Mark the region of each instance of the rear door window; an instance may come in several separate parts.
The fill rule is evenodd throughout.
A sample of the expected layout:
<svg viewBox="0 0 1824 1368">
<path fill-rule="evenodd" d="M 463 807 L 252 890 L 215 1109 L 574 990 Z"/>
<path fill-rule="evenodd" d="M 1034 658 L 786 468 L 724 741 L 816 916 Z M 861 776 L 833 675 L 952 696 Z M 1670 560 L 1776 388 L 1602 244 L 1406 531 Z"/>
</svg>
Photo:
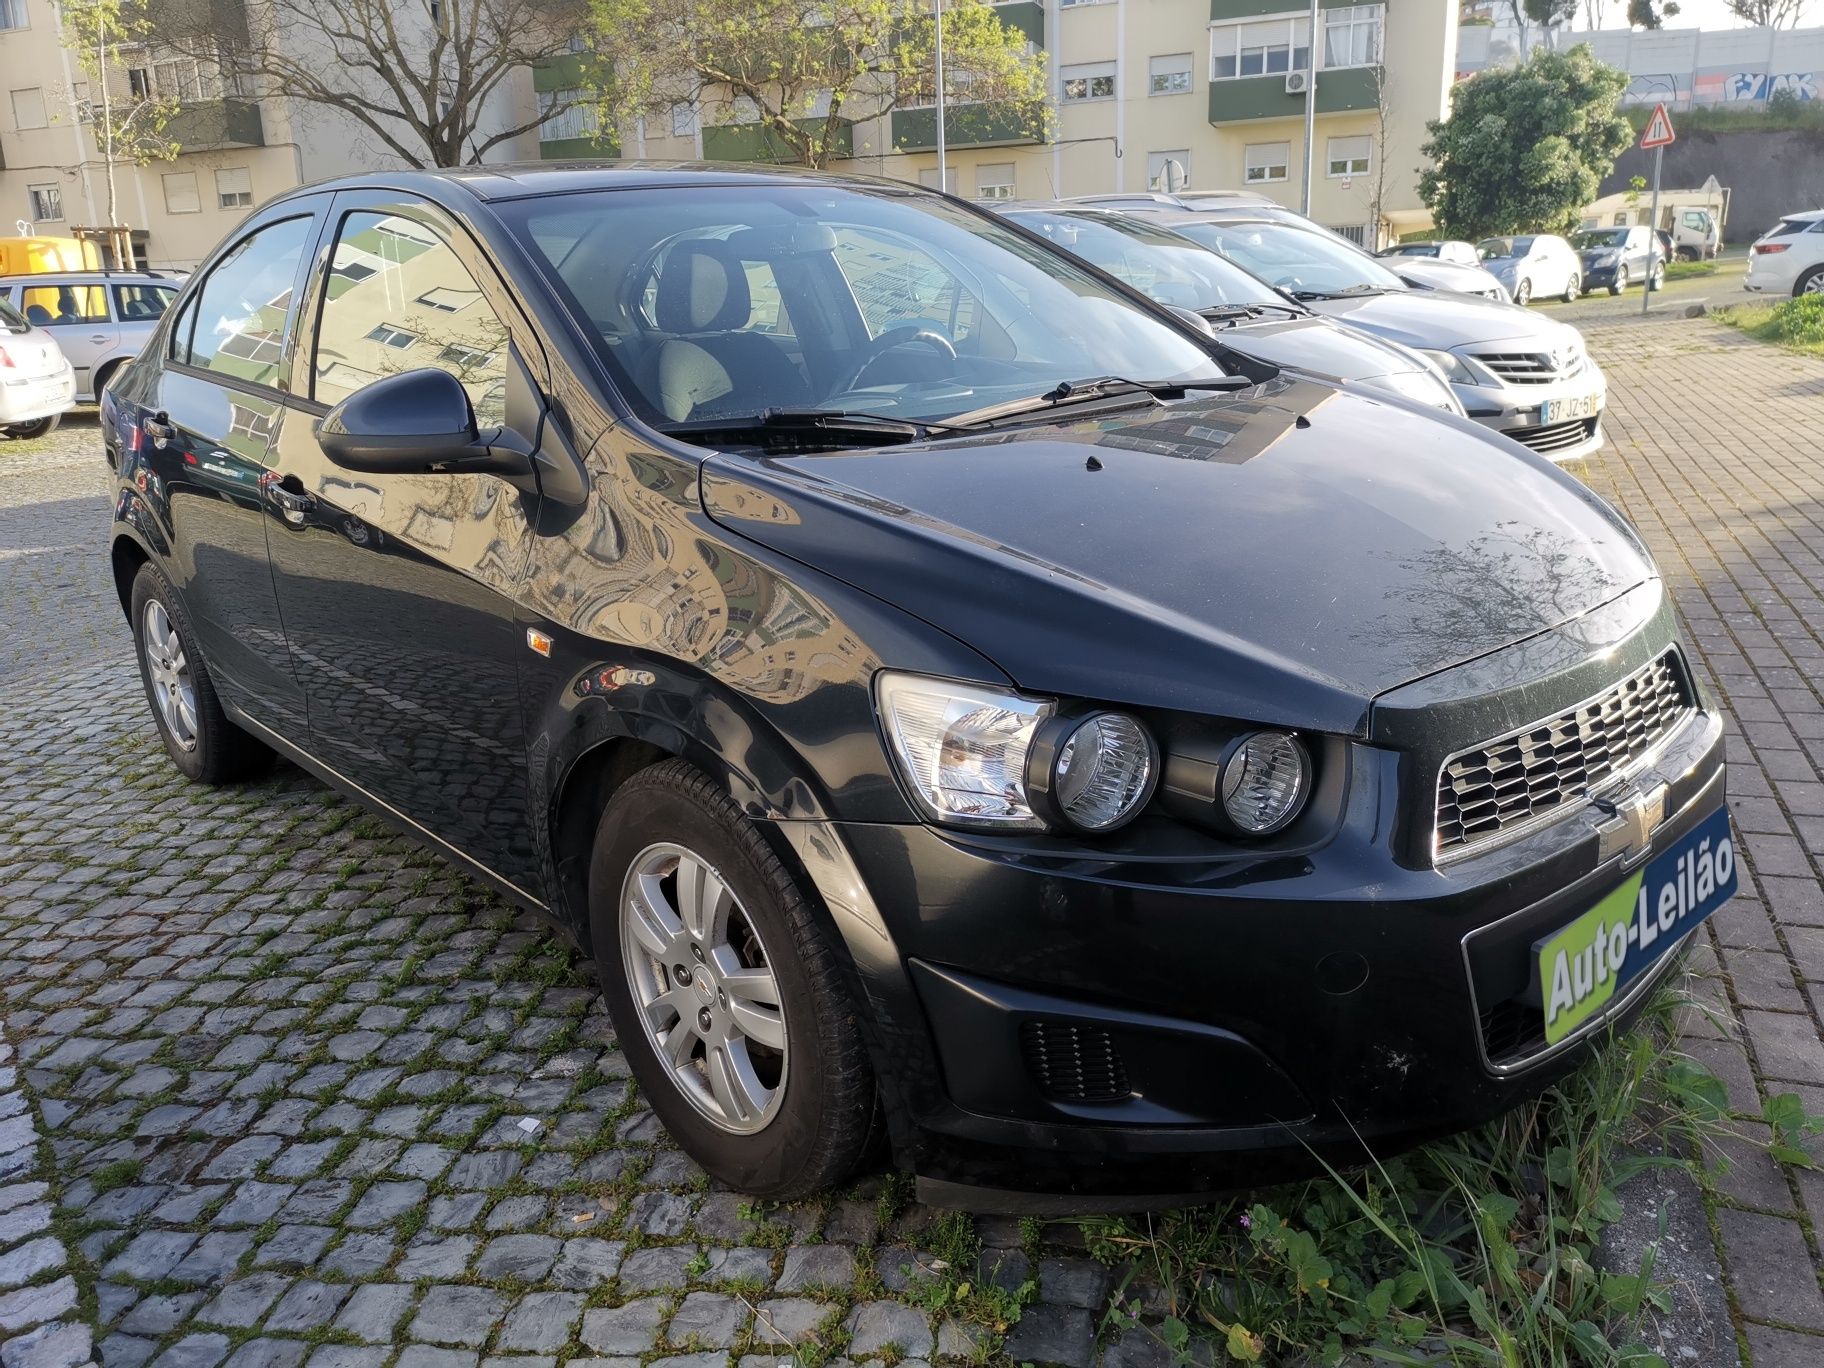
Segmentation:
<svg viewBox="0 0 1824 1368">
<path fill-rule="evenodd" d="M 165 312 L 176 292 L 173 287 L 134 284 L 113 286 L 113 292 L 116 316 L 123 322 L 142 322 L 156 320 Z"/>
<path fill-rule="evenodd" d="M 303 216 L 270 224 L 245 237 L 212 267 L 180 322 L 187 325 L 188 337 L 174 336 L 172 357 L 200 368 L 260 385 L 277 386 L 297 273 L 312 233 L 313 219 Z"/>
<path fill-rule="evenodd" d="M 42 326 L 104 323 L 110 321 L 105 289 L 101 285 L 51 284 L 25 287 L 21 307 L 28 319 Z"/>
</svg>

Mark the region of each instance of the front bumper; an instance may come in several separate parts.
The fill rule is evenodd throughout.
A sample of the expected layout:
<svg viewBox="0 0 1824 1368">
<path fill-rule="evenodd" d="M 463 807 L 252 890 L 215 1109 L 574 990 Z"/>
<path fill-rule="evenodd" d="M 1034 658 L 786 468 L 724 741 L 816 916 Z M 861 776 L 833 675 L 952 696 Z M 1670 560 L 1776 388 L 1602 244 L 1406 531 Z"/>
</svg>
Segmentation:
<svg viewBox="0 0 1824 1368">
<path fill-rule="evenodd" d="M 1521 443 L 1556 462 L 1591 456 L 1604 445 L 1601 417 L 1606 407 L 1606 378 L 1594 360 L 1585 360 L 1582 370 L 1573 377 L 1544 384 L 1452 385 L 1468 417 Z M 1583 418 L 1562 419 L 1548 413 L 1547 407 L 1582 400 L 1595 396 L 1595 414 Z"/>
<path fill-rule="evenodd" d="M 24 424 L 67 411 L 75 406 L 75 384 L 73 371 L 66 361 L 62 374 L 0 381 L 0 425 Z"/>
<path fill-rule="evenodd" d="M 1515 841 L 1441 867 L 1406 857 L 1393 813 L 1402 757 L 1370 744 L 1352 742 L 1346 811 L 1333 838 L 1314 849 L 1221 864 L 1155 851 L 1145 860 L 1011 840 L 968 839 L 918 825 L 835 824 L 814 837 L 799 823 L 797 842 L 850 944 L 865 986 L 890 1127 L 899 1157 L 933 1198 L 986 1209 L 1029 1211 L 1127 1209 L 1309 1174 L 1321 1159 L 1346 1165 L 1496 1117 L 1576 1066 L 1598 1034 L 1638 1012 L 1646 990 L 1617 1003 L 1582 1035 L 1551 1050 L 1515 1028 L 1534 942 L 1591 907 L 1623 877 L 1619 858 L 1598 862 L 1597 809 L 1585 806 Z M 1723 802 L 1720 719 L 1700 710 L 1634 782 L 1669 785 L 1661 840 L 1675 840 Z M 828 857 L 837 847 L 853 854 L 845 874 Z M 853 922 L 865 905 L 866 934 Z"/>
</svg>

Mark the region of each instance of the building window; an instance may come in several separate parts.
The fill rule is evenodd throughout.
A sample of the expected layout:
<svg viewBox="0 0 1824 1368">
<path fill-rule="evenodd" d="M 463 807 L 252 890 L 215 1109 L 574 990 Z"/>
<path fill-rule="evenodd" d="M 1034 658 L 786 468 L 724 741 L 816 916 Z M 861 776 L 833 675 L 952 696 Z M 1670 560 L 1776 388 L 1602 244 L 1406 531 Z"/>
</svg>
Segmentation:
<svg viewBox="0 0 1824 1368">
<path fill-rule="evenodd" d="M 200 213 L 201 204 L 196 177 L 193 172 L 175 172 L 161 175 L 167 212 L 174 214 Z"/>
<path fill-rule="evenodd" d="M 1192 88 L 1192 55 L 1187 53 L 1164 56 L 1156 56 L 1149 59 L 1149 95 L 1164 95 L 1190 92 Z"/>
<path fill-rule="evenodd" d="M 1328 139 L 1326 159 L 1328 178 L 1341 178 L 1368 174 L 1373 143 L 1369 135 L 1350 137 L 1333 137 Z"/>
<path fill-rule="evenodd" d="M 1339 68 L 1369 66 L 1379 61 L 1380 39 L 1383 5 L 1373 4 L 1326 10 L 1324 14 L 1325 34 L 1323 65 L 1327 68 Z"/>
<path fill-rule="evenodd" d="M 383 346 L 400 351 L 409 350 L 419 339 L 415 333 L 383 322 L 375 326 L 364 335 L 367 339 L 379 343 Z"/>
<path fill-rule="evenodd" d="M 42 89 L 36 87 L 11 91 L 11 101 L 15 127 L 19 129 L 34 129 L 47 127 L 47 112 Z"/>
<path fill-rule="evenodd" d="M 1289 142 L 1247 145 L 1244 150 L 1244 181 L 1251 184 L 1287 181 L 1289 169 Z"/>
<path fill-rule="evenodd" d="M 698 129 L 696 106 L 688 102 L 680 102 L 671 106 L 670 115 L 671 135 L 679 137 L 694 137 Z"/>
<path fill-rule="evenodd" d="M 1058 0 L 1060 9 L 1065 8 L 1105 3 L 1107 0 Z"/>
<path fill-rule="evenodd" d="M 22 29 L 28 27 L 26 0 L 0 0 L 0 31 L 15 29 Z"/>
<path fill-rule="evenodd" d="M 480 297 L 478 292 L 461 290 L 445 286 L 436 286 L 418 296 L 417 302 L 438 312 L 457 313 Z"/>
<path fill-rule="evenodd" d="M 1104 62 L 1060 67 L 1061 97 L 1064 102 L 1082 102 L 1116 98 L 1116 65 L 1112 62 Z"/>
<path fill-rule="evenodd" d="M 1289 17 L 1281 19 L 1213 26 L 1211 30 L 1211 80 L 1239 79 L 1307 69 L 1310 63 L 1309 22 L 1308 17 Z"/>
<path fill-rule="evenodd" d="M 212 65 L 191 59 L 178 59 L 157 62 L 152 69 L 151 91 L 160 99 L 187 102 L 213 100 L 221 97 L 219 74 Z"/>
<path fill-rule="evenodd" d="M 61 222 L 64 216 L 59 185 L 50 184 L 27 187 L 31 211 L 30 218 L 36 222 Z"/>
<path fill-rule="evenodd" d="M 135 67 L 127 70 L 129 93 L 135 100 L 146 100 L 152 98 L 152 86 L 149 68 Z"/>
<path fill-rule="evenodd" d="M 938 171 L 934 167 L 920 170 L 918 174 L 919 185 L 929 189 L 939 189 Z M 958 186 L 957 171 L 954 167 L 947 167 L 942 188 L 946 193 L 955 194 Z"/>
<path fill-rule="evenodd" d="M 978 198 L 986 200 L 1011 200 L 1016 198 L 1015 185 L 1015 167 L 1013 163 L 979 164 L 976 173 Z"/>
<path fill-rule="evenodd" d="M 539 139 L 542 143 L 595 137 L 598 126 L 596 112 L 593 106 L 581 103 L 570 103 L 568 108 L 558 109 L 561 105 L 583 99 L 584 93 L 579 87 L 564 90 L 540 92 L 538 97 L 541 116 L 544 120 L 539 127 Z"/>
<path fill-rule="evenodd" d="M 243 167 L 217 169 L 214 174 L 218 200 L 218 208 L 229 209 L 250 207 L 254 202 L 249 168 Z"/>
<path fill-rule="evenodd" d="M 1187 148 L 1148 153 L 1147 164 L 1148 186 L 1152 189 L 1169 193 L 1185 188 L 1190 182 L 1190 154 Z"/>
</svg>

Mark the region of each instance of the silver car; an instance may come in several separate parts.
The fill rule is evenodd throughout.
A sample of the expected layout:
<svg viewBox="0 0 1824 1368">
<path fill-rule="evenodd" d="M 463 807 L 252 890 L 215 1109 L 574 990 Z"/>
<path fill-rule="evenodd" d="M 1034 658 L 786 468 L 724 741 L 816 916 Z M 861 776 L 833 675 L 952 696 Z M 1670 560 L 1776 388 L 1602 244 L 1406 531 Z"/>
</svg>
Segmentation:
<svg viewBox="0 0 1824 1368">
<path fill-rule="evenodd" d="M 0 277 L 0 298 L 54 338 L 74 370 L 78 402 L 95 403 L 115 367 L 138 353 L 182 284 L 179 279 L 151 272 L 89 271 Z"/>
<path fill-rule="evenodd" d="M 1476 247 L 1487 269 L 1510 291 L 1513 302 L 1524 306 L 1534 297 L 1556 296 L 1568 303 L 1576 300 L 1586 282 L 1579 254 L 1561 237 L 1549 233 L 1486 238 Z"/>
<path fill-rule="evenodd" d="M 1135 209 L 1128 211 L 1214 249 L 1328 318 L 1424 353 L 1449 382 L 1468 416 L 1556 461 L 1584 457 L 1603 446 L 1601 418 L 1606 401 L 1606 379 L 1576 329 L 1515 306 L 1464 295 L 1412 289 L 1377 260 L 1319 236 L 1270 219 L 1249 220 L 1184 211 Z"/>
<path fill-rule="evenodd" d="M 74 402 L 74 380 L 69 363 L 45 329 L 35 327 L 0 298 L 0 436 L 31 439 L 51 431 Z"/>
</svg>

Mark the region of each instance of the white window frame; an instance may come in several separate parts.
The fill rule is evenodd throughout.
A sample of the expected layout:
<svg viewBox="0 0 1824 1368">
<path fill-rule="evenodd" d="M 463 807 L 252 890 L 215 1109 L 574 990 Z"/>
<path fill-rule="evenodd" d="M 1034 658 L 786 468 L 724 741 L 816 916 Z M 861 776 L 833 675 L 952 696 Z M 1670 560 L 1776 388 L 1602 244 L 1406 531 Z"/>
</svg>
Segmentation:
<svg viewBox="0 0 1824 1368">
<path fill-rule="evenodd" d="M 387 349 L 401 351 L 410 351 L 420 339 L 418 334 L 388 322 L 382 321 L 375 324 L 364 336 L 366 340 L 374 342 Z"/>
<path fill-rule="evenodd" d="M 1067 8 L 1079 8 L 1112 2 L 1110 0 L 1058 0 L 1058 5 L 1060 10 Z M 1002 0 L 995 0 L 999 4 Z"/>
<path fill-rule="evenodd" d="M 681 101 L 673 104 L 669 109 L 671 137 L 695 137 L 699 126 L 697 109 L 695 103 L 690 101 Z"/>
<path fill-rule="evenodd" d="M 1151 97 L 1191 93 L 1194 88 L 1194 54 L 1187 52 L 1149 57 L 1147 95 Z M 1169 82 L 1180 75 L 1183 79 L 1183 84 L 1172 84 L 1162 87 L 1160 83 L 1162 78 Z M 1161 63 L 1174 64 L 1162 68 Z"/>
<path fill-rule="evenodd" d="M 978 164 L 976 171 L 976 193 L 979 200 L 1012 200 L 1016 198 L 1017 168 L 1015 162 Z"/>
<path fill-rule="evenodd" d="M 27 186 L 28 204 L 32 211 L 31 220 L 35 223 L 65 222 L 61 194 L 61 186 L 53 182 Z M 54 213 L 39 212 L 44 208 L 54 209 Z M 48 197 L 41 204 L 40 196 Z"/>
<path fill-rule="evenodd" d="M 1369 174 L 1372 164 L 1374 148 L 1372 135 L 1359 135 L 1334 136 L 1327 138 L 1325 157 L 1326 179 L 1346 179 Z M 1365 150 L 1365 156 L 1338 158 L 1335 150 L 1338 143 L 1347 144 L 1360 143 Z M 1338 160 L 1346 161 L 1346 169 L 1339 171 L 1334 168 Z"/>
<path fill-rule="evenodd" d="M 1059 103 L 1072 105 L 1117 100 L 1119 96 L 1118 68 L 1115 62 L 1104 61 L 1059 66 Z M 1085 83 L 1085 94 L 1073 97 L 1067 93 L 1071 82 L 1080 81 Z M 1101 94 L 1094 93 L 1095 82 L 1108 81 L 1108 92 Z"/>
<path fill-rule="evenodd" d="M 225 167 L 214 170 L 218 209 L 228 210 L 251 207 L 254 202 L 250 167 Z M 224 175 L 237 175 L 244 180 L 244 185 L 226 189 L 223 184 Z"/>
<path fill-rule="evenodd" d="M 202 209 L 199 185 L 194 171 L 178 171 L 161 174 L 161 189 L 166 212 L 173 215 L 200 213 Z M 189 197 L 191 204 L 190 208 L 177 208 L 172 205 L 172 187 L 174 183 L 181 185 L 186 179 L 189 183 Z"/>
<path fill-rule="evenodd" d="M 28 0 L 0 0 L 0 32 L 24 31 L 31 27 Z"/>
<path fill-rule="evenodd" d="M 14 127 L 22 131 L 49 128 L 49 108 L 43 87 L 22 87 L 10 91 L 10 106 Z M 20 97 L 27 97 L 28 110 L 34 100 L 36 122 L 27 122 L 21 112 Z"/>
<path fill-rule="evenodd" d="M 1285 75 L 1289 72 L 1306 70 L 1309 59 L 1309 11 L 1295 11 L 1210 22 L 1209 78 L 1212 82 L 1230 80 L 1259 79 Z M 1263 56 L 1263 71 L 1244 73 L 1241 69 L 1241 33 L 1244 29 L 1283 24 L 1288 65 L 1284 69 L 1266 70 Z M 1217 71 L 1218 50 L 1224 38 L 1228 38 L 1226 55 L 1235 59 L 1235 71 L 1226 75 Z M 1307 63 L 1296 60 L 1302 46 L 1307 50 Z M 1281 44 L 1275 42 L 1261 51 L 1276 50 Z M 1299 37 L 1302 32 L 1307 41 L 1301 45 Z"/>
<path fill-rule="evenodd" d="M 1248 144 L 1244 146 L 1243 171 L 1243 185 L 1283 183 L 1289 181 L 1290 158 L 1290 141 L 1282 141 L 1262 144 Z M 1263 158 L 1256 162 L 1255 152 L 1277 149 L 1280 154 L 1279 159 Z M 1276 175 L 1270 174 L 1258 176 L 1252 174 L 1255 169 L 1271 172 L 1276 168 L 1280 173 Z"/>
<path fill-rule="evenodd" d="M 1324 41 L 1320 51 L 1320 69 L 1345 69 L 1371 67 L 1379 63 L 1384 43 L 1384 5 L 1378 3 L 1323 10 Z M 1351 58 L 1345 61 L 1331 62 L 1330 57 L 1331 33 L 1335 30 L 1349 34 Z M 1353 58 L 1354 38 L 1357 31 L 1366 29 L 1370 34 L 1368 56 L 1359 62 Z"/>
<path fill-rule="evenodd" d="M 574 105 L 554 116 L 549 112 L 561 100 L 575 98 L 583 93 L 580 87 L 538 92 L 537 96 L 541 117 L 538 132 L 540 144 L 552 142 L 595 137 L 599 126 L 596 109 L 587 104 Z"/>
</svg>

